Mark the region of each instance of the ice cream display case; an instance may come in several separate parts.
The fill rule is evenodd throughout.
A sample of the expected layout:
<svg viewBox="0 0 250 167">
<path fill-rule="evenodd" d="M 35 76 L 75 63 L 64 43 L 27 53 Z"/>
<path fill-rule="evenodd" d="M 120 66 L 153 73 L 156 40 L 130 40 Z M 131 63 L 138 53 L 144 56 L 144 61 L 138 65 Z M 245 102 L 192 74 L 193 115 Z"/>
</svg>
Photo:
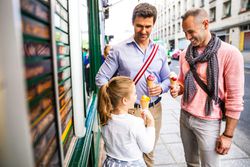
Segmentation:
<svg viewBox="0 0 250 167">
<path fill-rule="evenodd" d="M 27 92 L 27 100 L 29 112 L 30 129 L 33 148 L 34 162 L 36 166 L 62 166 L 65 160 L 74 134 L 73 131 L 73 121 L 71 79 L 70 49 L 69 40 L 68 9 L 68 0 L 57 0 L 52 3 L 47 0 L 20 0 L 23 37 L 23 54 L 25 62 L 25 72 Z"/>
<path fill-rule="evenodd" d="M 59 132 L 57 129 L 57 124 L 56 102 L 54 82 L 52 49 L 51 32 L 51 24 L 49 12 L 51 8 L 49 1 L 22 0 L 20 1 L 21 9 L 23 40 L 23 54 L 25 62 L 25 72 L 27 92 L 27 100 L 29 111 L 29 115 L 31 138 L 33 144 L 34 160 L 35 166 L 53 166 L 51 165 L 60 166 L 59 143 Z"/>
</svg>

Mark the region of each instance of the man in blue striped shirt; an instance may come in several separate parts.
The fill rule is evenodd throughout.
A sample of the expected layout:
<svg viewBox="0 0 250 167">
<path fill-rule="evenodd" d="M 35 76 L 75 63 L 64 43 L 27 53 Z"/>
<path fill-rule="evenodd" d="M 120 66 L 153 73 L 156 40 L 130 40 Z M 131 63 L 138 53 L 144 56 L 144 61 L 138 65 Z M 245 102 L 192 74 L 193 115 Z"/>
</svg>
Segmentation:
<svg viewBox="0 0 250 167">
<path fill-rule="evenodd" d="M 155 7 L 147 3 L 141 3 L 136 6 L 133 12 L 132 22 L 134 27 L 134 35 L 128 39 L 114 46 L 104 63 L 103 63 L 96 76 L 96 85 L 100 87 L 106 83 L 107 83 L 117 70 L 119 75 L 131 77 L 129 78 L 134 79 L 137 74 L 151 53 L 154 46 L 153 40 L 150 40 L 150 36 L 157 17 L 157 12 Z M 170 71 L 168 64 L 166 50 L 160 45 L 152 62 L 139 80 L 136 85 L 137 99 L 135 106 L 135 115 L 140 115 L 140 99 L 142 95 L 146 95 L 150 96 L 151 100 L 149 105 L 149 109 L 151 112 L 155 120 L 156 138 L 155 145 L 159 137 L 161 125 L 162 114 L 162 110 L 160 101 L 161 99 L 160 95 L 168 91 L 169 89 L 170 82 L 168 78 Z M 153 151 L 148 154 L 144 154 L 144 159 L 146 163 L 149 167 L 153 166 L 154 160 Z M 146 78 L 151 74 L 155 77 L 155 86 L 151 88 L 147 88 L 147 82 Z"/>
</svg>

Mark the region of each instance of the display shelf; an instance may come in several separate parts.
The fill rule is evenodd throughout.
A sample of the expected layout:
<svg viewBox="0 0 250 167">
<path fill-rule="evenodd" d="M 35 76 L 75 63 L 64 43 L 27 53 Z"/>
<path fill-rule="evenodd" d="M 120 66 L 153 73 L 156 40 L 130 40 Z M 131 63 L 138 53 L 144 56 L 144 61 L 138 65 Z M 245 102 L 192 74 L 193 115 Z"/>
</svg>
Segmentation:
<svg viewBox="0 0 250 167">
<path fill-rule="evenodd" d="M 43 23 L 42 23 L 38 20 L 36 20 L 27 16 L 22 15 L 22 25 L 23 33 L 27 35 L 34 36 L 32 37 L 37 37 L 43 39 L 49 39 L 50 37 L 50 27 L 47 25 Z"/>
<path fill-rule="evenodd" d="M 39 2 L 44 5 L 48 7 L 51 6 L 49 4 L 49 0 L 48 1 L 42 0 L 36 0 Z"/>
<path fill-rule="evenodd" d="M 62 0 L 56 0 L 55 5 L 55 11 L 54 15 L 55 23 L 55 32 L 57 61 L 58 89 L 58 94 L 60 113 L 60 121 L 61 125 L 60 125 L 62 133 L 61 136 L 61 143 L 63 146 L 63 153 L 64 157 L 67 155 L 69 146 L 72 141 L 73 134 L 73 112 L 72 108 L 73 108 L 72 102 L 71 73 L 71 62 L 70 58 L 71 58 L 70 52 L 69 35 L 68 8 L 68 1 Z"/>
<path fill-rule="evenodd" d="M 48 114 L 49 113 L 52 111 L 53 107 L 51 106 L 45 110 L 31 125 L 32 130 L 36 125 L 37 127 L 38 123 L 40 123 L 41 120 L 45 118 Z"/>
<path fill-rule="evenodd" d="M 66 57 L 70 57 L 70 55 L 68 54 L 57 54 L 57 59 L 61 59 Z"/>
<path fill-rule="evenodd" d="M 71 141 L 72 143 L 73 135 L 73 127 L 72 124 L 68 132 L 64 142 L 63 144 L 64 152 L 64 156 L 66 156 L 70 146 Z"/>
<path fill-rule="evenodd" d="M 67 69 L 70 69 L 70 65 L 64 67 L 58 68 L 58 73 L 62 73 L 63 72 Z M 58 84 L 61 84 L 62 80 L 61 82 Z"/>
<path fill-rule="evenodd" d="M 49 22 L 49 6 L 45 5 L 42 3 L 36 0 L 21 0 L 21 11 L 23 16 L 26 15 L 29 17 L 34 19 L 38 21 L 44 22 L 46 24 L 50 23 Z"/>
<path fill-rule="evenodd" d="M 23 15 L 24 16 L 29 17 L 44 24 L 48 25 L 51 23 L 47 20 L 45 20 L 39 17 L 28 12 L 24 10 L 21 10 L 21 11 Z"/>
<path fill-rule="evenodd" d="M 56 12 L 55 12 L 58 17 L 59 15 L 60 19 L 61 19 L 65 22 L 68 23 L 68 20 L 63 17 L 60 13 Z"/>
<path fill-rule="evenodd" d="M 32 35 L 28 34 L 25 34 L 24 32 L 23 37 L 23 38 L 25 41 L 30 40 L 43 43 L 44 42 L 50 42 L 50 39 L 48 38 L 44 38 Z"/>
<path fill-rule="evenodd" d="M 60 117 L 61 115 L 61 121 L 63 125 L 66 121 L 67 123 L 67 118 L 70 117 L 72 117 L 72 106 L 70 106 L 70 102 L 69 104 L 65 109 L 66 112 L 61 114 Z M 63 130 L 65 129 L 63 128 L 62 128 Z"/>
<path fill-rule="evenodd" d="M 64 11 L 65 9 L 68 13 L 68 4 L 67 6 L 68 2 L 67 0 L 56 0 L 56 1 L 60 6 L 60 7 L 64 8 Z M 62 4 L 62 2 L 63 2 L 63 3 Z"/>
<path fill-rule="evenodd" d="M 26 57 L 25 59 L 25 63 L 30 64 L 35 62 L 39 62 L 45 60 L 51 59 L 51 56 L 34 56 L 30 57 Z"/>
<path fill-rule="evenodd" d="M 64 30 L 59 27 L 56 27 L 57 30 L 62 32 L 66 34 L 68 33 L 68 32 Z"/>
<path fill-rule="evenodd" d="M 49 73 L 42 74 L 40 75 L 26 80 L 26 81 L 28 85 L 28 87 L 29 87 L 34 84 L 36 84 L 41 81 L 48 77 L 49 76 L 53 75 L 52 74 L 51 72 Z"/>
<path fill-rule="evenodd" d="M 40 101 L 38 103 L 32 107 L 30 107 L 29 117 L 29 121 L 31 124 L 36 121 L 37 118 L 50 107 L 54 108 L 54 105 L 52 97 L 53 97 L 53 96 L 49 94 L 47 95 Z"/>
<path fill-rule="evenodd" d="M 33 145 L 35 146 L 39 143 L 40 139 L 41 139 L 52 124 L 53 124 L 55 117 L 52 113 L 49 113 L 47 117 L 49 118 L 45 118 L 45 121 L 42 121 L 39 125 L 38 123 L 37 129 L 35 126 L 34 129 L 31 130 Z M 48 121 L 46 120 L 49 119 Z"/>
<path fill-rule="evenodd" d="M 43 157 L 47 154 L 47 151 L 50 147 L 53 142 L 54 139 L 55 141 L 56 133 L 56 125 L 53 123 L 45 133 L 40 139 L 34 146 L 35 151 L 34 152 L 35 156 L 36 166 L 40 166 L 40 164 L 42 164 Z M 54 146 L 56 146 L 55 144 Z"/>
<path fill-rule="evenodd" d="M 53 89 L 48 89 L 41 94 L 37 96 L 29 102 L 29 107 L 31 108 L 38 104 L 43 98 L 44 97 L 48 96 L 46 95 L 51 95 L 51 90 Z"/>
</svg>

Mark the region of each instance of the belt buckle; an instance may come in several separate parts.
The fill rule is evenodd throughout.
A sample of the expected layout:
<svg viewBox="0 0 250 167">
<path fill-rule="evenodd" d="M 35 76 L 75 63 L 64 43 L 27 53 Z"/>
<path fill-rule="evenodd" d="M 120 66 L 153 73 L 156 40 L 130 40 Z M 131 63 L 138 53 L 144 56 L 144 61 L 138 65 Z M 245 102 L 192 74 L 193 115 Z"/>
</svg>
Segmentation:
<svg viewBox="0 0 250 167">
<path fill-rule="evenodd" d="M 154 101 L 152 106 L 155 107 L 156 103 L 155 105 L 155 101 L 158 101 L 156 100 Z"/>
</svg>

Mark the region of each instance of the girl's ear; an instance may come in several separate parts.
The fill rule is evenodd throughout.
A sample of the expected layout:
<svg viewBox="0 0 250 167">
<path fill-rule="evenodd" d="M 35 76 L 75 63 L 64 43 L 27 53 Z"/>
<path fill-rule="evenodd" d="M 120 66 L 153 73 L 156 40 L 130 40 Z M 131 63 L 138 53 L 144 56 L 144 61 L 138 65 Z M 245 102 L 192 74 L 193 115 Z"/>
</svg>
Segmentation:
<svg viewBox="0 0 250 167">
<path fill-rule="evenodd" d="M 123 105 L 127 105 L 127 100 L 124 96 L 122 99 L 122 103 Z"/>
</svg>

